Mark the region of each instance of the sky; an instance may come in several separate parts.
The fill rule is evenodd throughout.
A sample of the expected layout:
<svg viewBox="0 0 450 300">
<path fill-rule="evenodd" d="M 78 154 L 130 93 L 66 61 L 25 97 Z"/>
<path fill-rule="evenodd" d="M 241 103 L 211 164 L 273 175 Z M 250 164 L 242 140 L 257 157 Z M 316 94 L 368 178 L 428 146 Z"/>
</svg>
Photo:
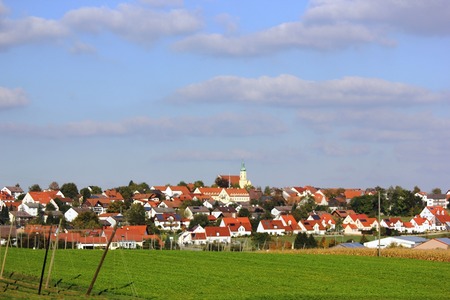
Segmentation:
<svg viewBox="0 0 450 300">
<path fill-rule="evenodd" d="M 200 180 L 209 186 L 219 174 L 237 175 L 244 161 L 248 178 L 256 188 L 300 186 L 359 188 L 400 186 L 411 190 L 416 186 L 428 192 L 437 187 L 446 192 L 450 187 L 449 173 L 450 167 L 450 3 L 446 0 L 409 1 L 393 0 L 288 0 L 278 1 L 256 0 L 164 0 L 104 1 L 0 0 L 0 174 L 0 185 L 6 186 L 18 183 L 25 189 L 36 183 L 45 189 L 53 180 L 61 184 L 75 182 L 79 189 L 94 184 L 105 189 L 128 184 L 132 180 L 153 186 Z"/>
</svg>

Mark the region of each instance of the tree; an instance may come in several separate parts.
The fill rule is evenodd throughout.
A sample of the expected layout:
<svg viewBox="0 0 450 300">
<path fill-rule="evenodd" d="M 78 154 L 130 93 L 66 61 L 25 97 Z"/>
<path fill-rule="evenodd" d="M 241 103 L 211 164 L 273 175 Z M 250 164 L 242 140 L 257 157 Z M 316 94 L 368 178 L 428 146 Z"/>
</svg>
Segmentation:
<svg viewBox="0 0 450 300">
<path fill-rule="evenodd" d="M 229 185 L 229 181 L 225 178 L 223 178 L 219 176 L 215 179 L 215 184 L 219 187 L 224 188 L 228 188 L 230 184 Z"/>
<path fill-rule="evenodd" d="M 308 237 L 307 242 L 307 248 L 317 248 L 317 242 L 312 234 L 311 233 Z"/>
<path fill-rule="evenodd" d="M 238 215 L 240 217 L 250 217 L 250 215 L 251 215 L 249 210 L 247 210 L 249 209 L 244 207 L 240 209 Z"/>
<path fill-rule="evenodd" d="M 64 195 L 66 197 L 71 198 L 73 199 L 77 197 L 79 193 L 78 190 L 78 189 L 75 183 L 64 183 L 61 187 L 61 191 Z"/>
<path fill-rule="evenodd" d="M 194 186 L 195 188 L 204 187 L 204 185 L 203 181 L 199 180 L 198 180 L 194 182 Z"/>
<path fill-rule="evenodd" d="M 294 248 L 297 249 L 303 249 L 307 247 L 308 242 L 308 238 L 306 233 L 305 232 L 301 232 L 299 233 L 298 233 L 294 241 Z"/>
<path fill-rule="evenodd" d="M 440 188 L 435 188 L 432 190 L 432 194 L 442 194 L 442 192 Z"/>
<path fill-rule="evenodd" d="M 269 196 L 271 192 L 271 188 L 268 186 L 266 186 L 264 190 L 264 195 L 265 195 Z"/>
<path fill-rule="evenodd" d="M 78 215 L 72 222 L 73 227 L 77 229 L 86 229 L 101 228 L 101 225 L 98 217 L 93 211 L 89 210 L 90 211 L 84 211 L 78 214 Z"/>
<path fill-rule="evenodd" d="M 10 221 L 9 216 L 9 209 L 6 205 L 1 209 L 0 214 L 0 224 L 5 224 Z"/>
<path fill-rule="evenodd" d="M 49 184 L 49 189 L 52 190 L 56 191 L 60 189 L 59 186 L 59 184 L 55 181 L 53 181 L 53 182 Z"/>
<path fill-rule="evenodd" d="M 188 229 L 190 230 L 194 228 L 195 226 L 199 225 L 203 227 L 204 227 L 210 224 L 209 223 L 208 216 L 204 214 L 196 214 L 190 222 L 189 225 Z"/>
<path fill-rule="evenodd" d="M 271 239 L 271 236 L 267 233 L 253 233 L 252 236 L 252 240 L 255 245 L 260 249 L 264 248 L 268 248 L 268 243 Z"/>
<path fill-rule="evenodd" d="M 132 204 L 130 208 L 126 211 L 124 215 L 127 222 L 131 225 L 142 225 L 146 224 L 145 215 L 145 210 L 143 206 L 143 205 L 136 203 L 137 204 Z"/>
<path fill-rule="evenodd" d="M 107 213 L 121 213 L 125 211 L 126 209 L 126 205 L 124 202 L 120 201 L 113 201 L 115 202 L 111 202 L 107 210 Z M 138 204 L 141 206 L 143 205 Z"/>
<path fill-rule="evenodd" d="M 29 187 L 29 192 L 42 192 L 42 191 L 41 187 L 37 184 L 33 184 L 33 185 Z"/>
<path fill-rule="evenodd" d="M 83 199 L 84 200 L 89 199 L 87 198 L 91 198 L 92 195 L 90 190 L 88 189 L 90 188 L 84 188 L 80 190 L 80 194 L 82 195 Z"/>
</svg>

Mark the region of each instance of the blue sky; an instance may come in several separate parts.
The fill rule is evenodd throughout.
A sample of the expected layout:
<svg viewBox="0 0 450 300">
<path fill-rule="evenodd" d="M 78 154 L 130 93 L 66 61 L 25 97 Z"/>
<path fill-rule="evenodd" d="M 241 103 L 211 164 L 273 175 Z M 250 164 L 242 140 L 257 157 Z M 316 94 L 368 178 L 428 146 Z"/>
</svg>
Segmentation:
<svg viewBox="0 0 450 300">
<path fill-rule="evenodd" d="M 79 188 L 99 184 L 103 189 L 126 184 L 131 180 L 156 185 L 200 180 L 211 185 L 218 174 L 238 174 L 241 162 L 245 161 L 249 178 L 255 186 L 303 186 L 359 188 L 398 185 L 411 190 L 416 185 L 426 192 L 438 186 L 445 192 L 449 189 L 450 109 L 450 6 L 447 0 L 415 1 L 382 0 L 240 1 L 199 0 L 72 1 L 24 1 L 0 0 L 0 135 L 2 139 L 0 185 L 20 184 L 26 188 L 36 183 L 45 188 L 53 181 L 60 183 L 75 182 Z"/>
</svg>

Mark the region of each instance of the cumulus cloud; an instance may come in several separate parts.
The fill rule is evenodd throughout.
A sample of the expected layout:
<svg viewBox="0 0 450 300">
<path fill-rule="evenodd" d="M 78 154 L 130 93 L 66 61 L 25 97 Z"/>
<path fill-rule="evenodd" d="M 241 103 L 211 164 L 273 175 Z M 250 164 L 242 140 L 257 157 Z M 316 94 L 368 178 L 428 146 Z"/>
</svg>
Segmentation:
<svg viewBox="0 0 450 300">
<path fill-rule="evenodd" d="M 199 34 L 188 37 L 174 44 L 174 49 L 178 51 L 194 51 L 214 55 L 237 56 L 252 56 L 273 53 L 284 49 L 301 48 L 328 50 L 347 47 L 365 43 L 374 42 L 390 45 L 394 43 L 376 32 L 362 25 L 346 23 L 334 24 L 326 24 L 306 26 L 300 22 L 292 22 L 290 23 L 284 23 L 266 30 L 244 36 L 223 35 L 218 33 L 210 34 Z"/>
<path fill-rule="evenodd" d="M 303 17 L 305 24 L 330 23 L 352 22 L 375 26 L 383 26 L 395 30 L 400 30 L 414 34 L 427 35 L 446 35 L 450 34 L 450 8 L 447 0 L 413 1 L 387 0 L 368 1 L 364 0 L 312 0 L 308 9 Z"/>
<path fill-rule="evenodd" d="M 230 32 L 223 33 L 199 34 L 188 37 L 174 44 L 174 49 L 180 51 L 191 51 L 213 55 L 236 56 L 254 56 L 267 54 L 288 49 L 302 49 L 333 50 L 374 43 L 386 46 L 392 46 L 396 44 L 392 34 L 400 31 L 409 33 L 429 36 L 450 34 L 450 10 L 447 0 L 415 1 L 383 0 L 377 1 L 355 0 L 312 0 L 304 15 L 298 20 L 279 24 L 261 31 L 244 35 L 231 35 Z"/>
<path fill-rule="evenodd" d="M 79 42 L 75 42 L 77 43 L 74 43 L 70 49 L 69 48 L 70 53 L 78 55 L 79 54 L 96 54 L 97 52 L 97 51 L 95 47 L 85 43 Z"/>
<path fill-rule="evenodd" d="M 175 36 L 194 32 L 203 26 L 200 16 L 196 13 L 182 9 L 174 9 L 166 11 L 158 10 L 153 10 L 143 6 L 130 4 L 120 4 L 116 8 L 100 7 L 85 7 L 69 11 L 60 19 L 56 20 L 46 19 L 33 16 L 17 19 L 11 19 L 6 17 L 6 8 L 0 4 L 0 50 L 4 50 L 15 46 L 32 43 L 38 43 L 57 40 L 82 33 L 96 34 L 106 32 L 110 32 L 128 40 L 145 45 L 151 45 L 156 39 L 168 36 Z"/>
<path fill-rule="evenodd" d="M 115 9 L 111 9 L 107 7 L 86 7 L 70 11 L 64 15 L 62 22 L 74 30 L 83 32 L 94 33 L 99 33 L 103 31 L 111 32 L 123 38 L 144 44 L 151 44 L 156 39 L 165 36 L 179 35 L 189 33 L 198 30 L 202 25 L 200 18 L 194 13 L 184 10 L 172 10 L 168 12 L 160 11 L 156 11 L 133 5 L 125 4 L 121 4 Z"/>
<path fill-rule="evenodd" d="M 169 7 L 167 6 L 174 7 L 172 6 L 178 7 L 182 6 L 184 2 L 183 0 L 140 0 L 140 2 L 146 4 L 156 7 Z"/>
<path fill-rule="evenodd" d="M 4 50 L 14 46 L 22 45 L 32 43 L 40 43 L 57 40 L 68 35 L 69 31 L 66 27 L 62 26 L 58 21 L 45 19 L 36 17 L 28 17 L 18 20 L 11 20 L 4 18 L 3 19 L 0 14 L 0 50 Z"/>
<path fill-rule="evenodd" d="M 435 92 L 423 88 L 401 83 L 387 81 L 382 79 L 357 77 L 345 77 L 341 79 L 322 81 L 309 81 L 290 75 L 281 75 L 277 77 L 246 78 L 231 76 L 219 76 L 206 81 L 190 85 L 179 89 L 169 97 L 169 101 L 178 103 L 201 102 L 221 102 L 226 101 L 255 104 L 262 104 L 275 106 L 309 107 L 334 105 L 357 106 L 378 106 L 382 105 L 395 106 L 417 104 L 425 104 L 441 102 L 449 99 L 449 93 Z"/>
<path fill-rule="evenodd" d="M 434 141 L 450 139 L 450 121 L 442 118 L 431 112 L 419 112 L 413 113 L 400 109 L 395 110 L 391 109 L 381 109 L 364 110 L 360 108 L 354 108 L 349 110 L 341 109 L 330 111 L 318 111 L 317 109 L 303 110 L 298 112 L 297 116 L 299 121 L 320 132 L 325 130 L 329 132 L 336 132 L 340 139 L 362 142 L 379 142 L 394 143 L 413 142 L 421 144 Z"/>
<path fill-rule="evenodd" d="M 24 90 L 19 88 L 13 89 L 6 88 L 0 86 L 0 110 L 14 107 L 21 106 L 28 104 L 29 101 L 27 96 Z"/>
<path fill-rule="evenodd" d="M 0 124 L 0 133 L 53 138 L 72 137 L 118 136 L 156 136 L 163 138 L 202 137 L 226 136 L 230 137 L 267 136 L 284 133 L 286 129 L 285 125 L 277 119 L 270 116 L 262 115 L 253 115 L 249 117 L 245 115 L 225 113 L 223 114 L 206 117 L 183 117 L 173 118 L 163 117 L 158 119 L 154 119 L 147 117 L 139 117 L 111 122 L 102 122 L 89 120 L 73 122 L 65 124 L 40 126 L 28 126 L 23 124 L 7 123 Z"/>
</svg>

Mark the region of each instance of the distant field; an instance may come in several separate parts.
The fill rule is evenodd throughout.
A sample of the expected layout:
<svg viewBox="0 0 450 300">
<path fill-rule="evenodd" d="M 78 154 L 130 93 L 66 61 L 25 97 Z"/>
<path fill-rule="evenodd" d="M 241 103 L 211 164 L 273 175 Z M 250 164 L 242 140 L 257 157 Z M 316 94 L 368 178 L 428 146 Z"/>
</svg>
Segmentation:
<svg viewBox="0 0 450 300">
<path fill-rule="evenodd" d="M 326 255 L 297 252 L 276 253 L 272 252 L 253 253 L 125 250 L 109 251 L 92 293 L 100 298 L 117 299 L 133 297 L 147 299 L 448 299 L 450 292 L 450 286 L 446 283 L 450 277 L 450 263 L 443 262 L 398 258 L 339 255 Z M 75 298 L 85 294 L 103 252 L 99 250 L 60 250 L 56 252 L 51 287 L 58 281 L 58 286 L 49 291 L 43 291 L 44 296 L 50 292 L 52 298 Z M 11 284 L 0 289 L 0 298 L 29 298 L 36 293 L 45 250 L 32 250 L 11 248 L 8 254 L 4 278 L 20 279 L 30 287 L 19 286 L 15 291 L 15 285 Z M 50 251 L 47 267 L 50 261 Z"/>
</svg>

